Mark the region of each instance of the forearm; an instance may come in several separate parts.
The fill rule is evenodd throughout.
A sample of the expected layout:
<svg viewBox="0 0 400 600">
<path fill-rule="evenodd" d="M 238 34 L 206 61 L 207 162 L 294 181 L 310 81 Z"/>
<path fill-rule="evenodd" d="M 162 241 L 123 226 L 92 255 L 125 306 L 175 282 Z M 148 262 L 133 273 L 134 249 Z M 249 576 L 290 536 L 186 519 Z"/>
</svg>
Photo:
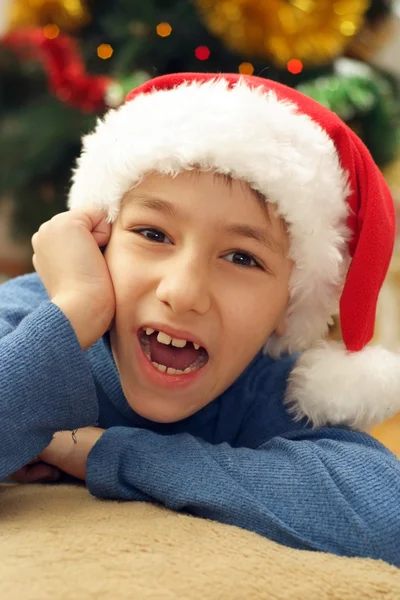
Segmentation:
<svg viewBox="0 0 400 600">
<path fill-rule="evenodd" d="M 40 307 L 25 318 L 18 327 L 0 340 L 0 379 L 1 385 L 0 412 L 0 480 L 34 459 L 50 442 L 55 431 L 63 429 L 73 429 L 91 424 L 96 421 L 98 409 L 94 384 L 85 358 L 68 321 L 52 303 L 43 303 Z"/>
<path fill-rule="evenodd" d="M 342 440 L 321 440 L 317 443 L 312 441 L 312 431 L 309 440 L 275 438 L 257 450 L 230 447 L 226 444 L 213 446 L 188 435 L 160 436 L 148 431 L 113 427 L 105 433 L 89 454 L 87 472 L 87 485 L 92 494 L 98 497 L 133 500 L 152 500 L 175 510 L 184 510 L 192 514 L 249 529 L 280 543 L 296 548 L 327 551 L 342 555 L 382 558 L 400 566 L 400 555 L 396 557 L 394 535 L 400 536 L 400 509 L 395 501 L 400 495 L 400 467 L 393 457 L 368 442 L 364 445 L 347 441 L 345 431 Z"/>
</svg>

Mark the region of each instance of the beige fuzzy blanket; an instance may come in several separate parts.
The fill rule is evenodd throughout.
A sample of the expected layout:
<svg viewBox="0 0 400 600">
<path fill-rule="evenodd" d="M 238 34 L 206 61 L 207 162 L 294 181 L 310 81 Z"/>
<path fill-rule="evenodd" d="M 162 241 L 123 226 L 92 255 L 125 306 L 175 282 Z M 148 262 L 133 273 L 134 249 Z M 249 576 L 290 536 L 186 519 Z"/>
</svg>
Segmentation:
<svg viewBox="0 0 400 600">
<path fill-rule="evenodd" d="M 217 523 L 178 514 L 157 506 L 139 503 L 100 501 L 90 496 L 85 488 L 72 485 L 53 486 L 0 484 L 0 600 L 262 600 L 400 600 L 400 571 L 382 562 L 370 560 L 341 558 L 325 554 L 299 551 L 282 547 L 255 534 Z"/>
</svg>

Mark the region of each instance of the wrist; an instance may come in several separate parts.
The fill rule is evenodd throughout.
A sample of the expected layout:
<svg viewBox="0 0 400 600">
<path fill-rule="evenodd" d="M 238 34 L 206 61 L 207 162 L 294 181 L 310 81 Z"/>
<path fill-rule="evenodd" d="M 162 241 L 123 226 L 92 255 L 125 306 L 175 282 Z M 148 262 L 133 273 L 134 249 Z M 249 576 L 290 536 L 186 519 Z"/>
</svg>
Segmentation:
<svg viewBox="0 0 400 600">
<path fill-rule="evenodd" d="M 85 481 L 86 479 L 86 466 L 88 455 L 95 444 L 105 431 L 103 429 L 95 427 L 88 427 L 76 430 L 75 435 L 70 431 L 61 431 L 54 434 L 52 441 L 48 447 L 40 454 L 39 458 L 45 462 L 58 468 L 68 474 Z"/>
<path fill-rule="evenodd" d="M 103 434 L 105 430 L 95 427 L 87 427 L 82 429 L 78 429 L 73 437 L 72 432 L 62 432 L 66 434 L 69 433 L 70 437 L 69 451 L 65 454 L 62 467 L 65 472 L 81 480 L 86 481 L 86 469 L 88 456 L 93 447 Z"/>
<path fill-rule="evenodd" d="M 108 329 L 114 316 L 110 311 L 109 307 L 98 305 L 94 307 L 88 303 L 85 305 L 76 302 L 76 300 L 65 297 L 56 297 L 51 300 L 63 313 L 70 323 L 76 335 L 82 350 L 86 350 L 88 348 L 101 338 Z"/>
<path fill-rule="evenodd" d="M 57 467 L 66 472 L 65 466 L 69 463 L 74 449 L 74 434 L 70 431 L 59 431 L 54 434 L 51 442 L 48 447 L 43 450 L 39 456 L 40 459 L 49 464 Z"/>
</svg>

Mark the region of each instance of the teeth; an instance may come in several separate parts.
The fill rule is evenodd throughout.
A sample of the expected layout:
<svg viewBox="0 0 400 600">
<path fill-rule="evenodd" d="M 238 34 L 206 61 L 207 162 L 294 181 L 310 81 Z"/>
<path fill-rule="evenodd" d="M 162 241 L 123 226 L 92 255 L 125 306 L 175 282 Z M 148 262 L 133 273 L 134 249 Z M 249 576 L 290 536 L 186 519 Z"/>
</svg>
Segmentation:
<svg viewBox="0 0 400 600">
<path fill-rule="evenodd" d="M 163 344 L 168 345 L 171 343 L 172 339 L 170 336 L 165 333 L 161 331 L 160 331 L 157 336 L 158 343 L 159 342 Z"/>
<path fill-rule="evenodd" d="M 165 372 L 164 373 L 167 371 L 167 367 L 164 365 L 159 364 L 153 361 L 152 360 L 152 364 L 161 372 Z"/>
<path fill-rule="evenodd" d="M 184 373 L 184 371 L 176 369 L 169 367 L 166 372 L 169 375 L 180 375 Z"/>
<path fill-rule="evenodd" d="M 195 364 L 188 367 L 183 371 L 181 370 L 175 369 L 170 367 L 168 368 L 164 365 L 159 364 L 154 361 L 152 361 L 152 363 L 159 371 L 167 374 L 168 375 L 180 375 L 185 374 L 196 371 L 199 367 L 195 366 Z"/>
<path fill-rule="evenodd" d="M 182 348 L 185 347 L 187 343 L 186 340 L 173 338 L 172 341 L 172 345 L 178 348 Z"/>
<path fill-rule="evenodd" d="M 181 348 L 185 347 L 187 343 L 186 340 L 180 339 L 172 338 L 167 334 L 161 331 L 157 334 L 157 338 L 158 342 L 163 344 L 168 345 L 172 344 L 174 347 Z"/>
<path fill-rule="evenodd" d="M 184 339 L 172 338 L 167 334 L 161 331 L 159 331 L 157 335 L 157 341 L 165 345 L 171 345 L 178 348 L 184 348 L 188 342 Z M 150 336 L 155 331 L 153 328 L 147 327 L 145 330 L 147 336 Z M 200 346 L 199 344 L 193 343 L 194 348 L 199 351 Z"/>
</svg>

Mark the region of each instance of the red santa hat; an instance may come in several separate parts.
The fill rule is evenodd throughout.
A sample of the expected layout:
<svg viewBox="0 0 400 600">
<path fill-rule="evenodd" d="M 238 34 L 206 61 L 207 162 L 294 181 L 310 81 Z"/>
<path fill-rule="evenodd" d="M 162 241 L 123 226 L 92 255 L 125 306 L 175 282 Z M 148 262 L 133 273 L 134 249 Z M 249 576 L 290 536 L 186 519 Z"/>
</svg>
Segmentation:
<svg viewBox="0 0 400 600">
<path fill-rule="evenodd" d="M 120 108 L 108 112 L 92 133 L 84 137 L 82 154 L 78 160 L 69 197 L 69 208 L 94 205 L 107 211 L 111 222 L 117 217 L 122 197 L 150 171 L 173 175 L 190 168 L 210 169 L 243 180 L 273 203 L 287 224 L 290 236 L 290 258 L 295 262 L 291 278 L 286 332 L 281 338 L 273 336 L 266 342 L 265 351 L 276 358 L 283 352 L 302 352 L 293 369 L 288 385 L 286 402 L 296 418 L 308 417 L 315 426 L 344 424 L 365 430 L 400 410 L 400 359 L 383 348 L 366 346 L 373 336 L 377 299 L 389 265 L 395 237 L 395 216 L 393 202 L 386 183 L 364 144 L 335 114 L 296 90 L 266 79 L 235 74 L 211 74 L 181 73 L 154 78 L 133 90 Z M 324 341 L 332 316 L 339 312 L 344 343 Z"/>
</svg>

